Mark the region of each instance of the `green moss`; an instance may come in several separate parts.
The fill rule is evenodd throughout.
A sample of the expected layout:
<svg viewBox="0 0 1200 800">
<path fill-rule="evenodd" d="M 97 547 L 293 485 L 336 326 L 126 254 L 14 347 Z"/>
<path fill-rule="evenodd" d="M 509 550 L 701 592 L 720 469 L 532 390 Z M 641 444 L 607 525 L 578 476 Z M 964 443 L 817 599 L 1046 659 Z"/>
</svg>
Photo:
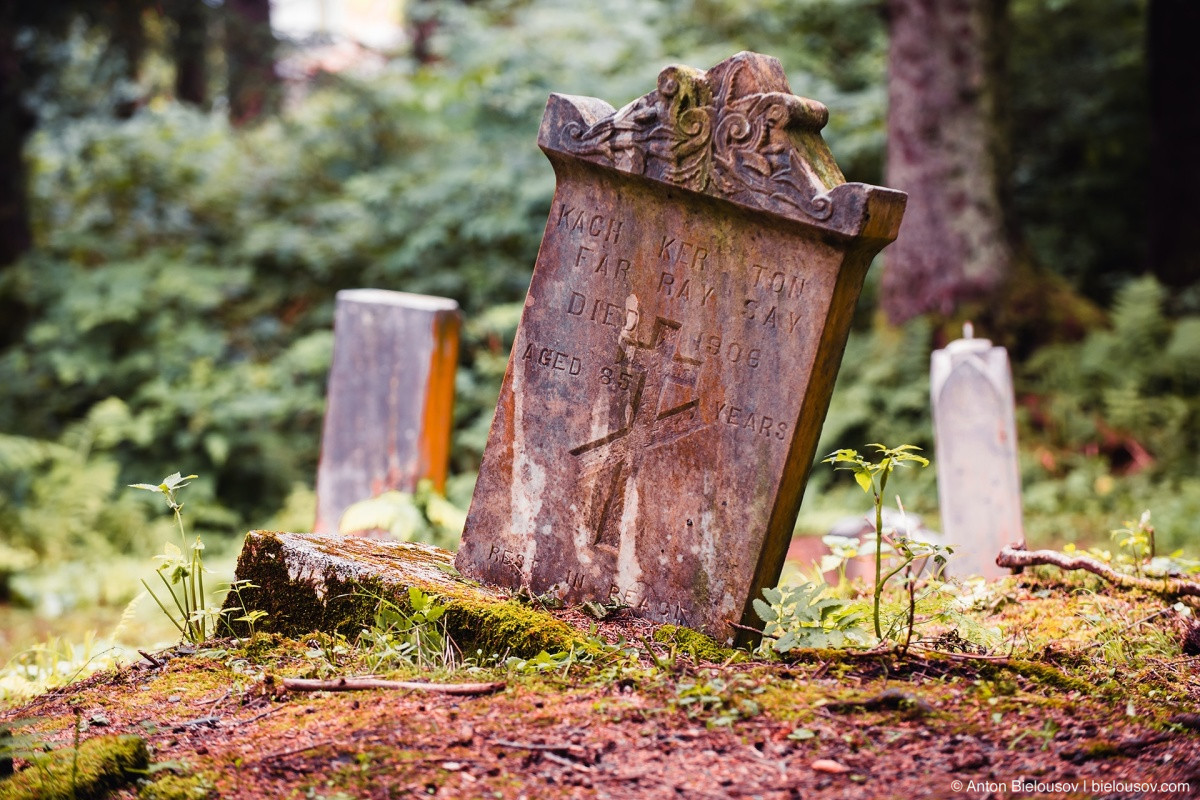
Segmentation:
<svg viewBox="0 0 1200 800">
<path fill-rule="evenodd" d="M 149 763 L 149 756 L 145 741 L 139 736 L 98 736 L 80 744 L 77 755 L 74 747 L 63 747 L 0 783 L 0 800 L 85 800 L 104 797 L 111 790 L 131 782 L 145 773 Z"/>
<path fill-rule="evenodd" d="M 513 600 L 498 602 L 485 602 L 448 599 L 445 619 L 449 635 L 468 654 L 480 649 L 485 654 L 509 654 L 523 658 L 535 657 L 540 651 L 559 652 L 569 650 L 573 646 L 583 646 L 584 642 L 569 626 L 545 612 L 538 611 Z"/>
<path fill-rule="evenodd" d="M 764 712 L 774 719 L 783 721 L 808 720 L 814 717 L 813 709 L 819 707 L 817 701 L 830 697 L 830 690 L 820 683 L 781 677 L 776 673 L 765 673 L 762 685 L 762 692 L 754 697 Z"/>
<path fill-rule="evenodd" d="M 254 663 L 261 663 L 278 648 L 289 641 L 277 633 L 273 634 L 259 633 L 243 645 L 242 649 L 247 659 Z"/>
<path fill-rule="evenodd" d="M 731 659 L 735 661 L 745 660 L 746 652 L 724 647 L 706 635 L 688 628 L 667 624 L 657 629 L 652 637 L 655 641 L 673 645 L 697 662 L 708 662 L 723 663 Z"/>
<path fill-rule="evenodd" d="M 1101 739 L 1095 739 L 1085 742 L 1076 749 L 1068 752 L 1064 756 L 1066 760 L 1076 763 L 1081 763 L 1085 761 L 1104 759 L 1118 756 L 1123 753 L 1117 744 Z"/>
<path fill-rule="evenodd" d="M 211 780 L 203 775 L 193 775 L 183 776 L 168 774 L 152 782 L 142 786 L 138 795 L 139 800 L 204 800 L 215 796 L 215 788 Z"/>
<path fill-rule="evenodd" d="M 1117 745 L 1107 741 L 1099 740 L 1088 743 L 1082 750 L 1091 758 L 1105 758 L 1117 756 L 1121 753 L 1120 749 Z"/>
<path fill-rule="evenodd" d="M 388 595 L 380 581 L 343 582 L 330 575 L 324 576 L 324 596 L 319 595 L 313 584 L 305 580 L 295 580 L 288 574 L 282 542 L 272 534 L 260 533 L 252 538 L 248 537 L 237 564 L 237 577 L 257 587 L 241 589 L 241 597 L 248 610 L 262 610 L 268 615 L 258 623 L 257 628 L 295 637 L 317 630 L 352 634 L 372 619 L 379 597 Z M 236 606 L 239 597 L 232 592 L 227 596 L 226 607 Z M 248 636 L 248 628 L 238 633 Z"/>
<path fill-rule="evenodd" d="M 852 662 L 855 658 L 854 651 L 829 648 L 796 648 L 786 653 L 783 659 L 790 663 L 831 663 Z"/>
<path fill-rule="evenodd" d="M 1085 694 L 1093 693 L 1095 687 L 1079 679 L 1069 676 L 1051 665 L 1039 662 L 1013 659 L 1007 661 L 981 665 L 979 672 L 980 676 L 989 679 L 995 679 L 1003 669 L 1036 681 L 1051 688 L 1063 691 L 1078 691 Z"/>
</svg>

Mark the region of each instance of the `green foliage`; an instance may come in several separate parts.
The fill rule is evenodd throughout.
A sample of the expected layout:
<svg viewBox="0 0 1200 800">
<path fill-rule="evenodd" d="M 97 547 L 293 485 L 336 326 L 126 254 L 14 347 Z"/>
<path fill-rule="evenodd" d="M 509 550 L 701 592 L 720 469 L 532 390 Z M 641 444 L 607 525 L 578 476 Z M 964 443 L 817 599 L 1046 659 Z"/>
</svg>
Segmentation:
<svg viewBox="0 0 1200 800">
<path fill-rule="evenodd" d="M 842 449 L 836 451 L 824 459 L 824 463 L 831 463 L 835 469 L 845 469 L 851 472 L 856 482 L 864 492 L 872 495 L 876 500 L 878 508 L 882 508 L 883 495 L 888 479 L 896 467 L 906 466 L 910 463 L 916 463 L 923 467 L 929 466 L 929 460 L 909 451 L 921 449 L 915 445 L 907 444 L 892 448 L 876 443 L 868 446 L 876 449 L 879 455 L 878 461 L 868 460 L 852 449 Z M 882 524 L 878 521 L 877 532 L 881 532 Z"/>
<path fill-rule="evenodd" d="M 1167 550 L 1188 542 L 1200 504 L 1200 340 L 1200 316 L 1172 318 L 1165 313 L 1166 293 L 1151 277 L 1126 283 L 1115 298 L 1110 328 L 1094 331 L 1080 342 L 1044 347 L 1028 362 L 1019 377 L 1019 388 L 1034 395 L 1029 421 L 1031 433 L 1043 446 L 1039 465 L 1025 468 L 1027 520 L 1075 508 L 1095 518 L 1132 514 L 1145 507 L 1155 508 L 1158 538 Z"/>
<path fill-rule="evenodd" d="M 765 692 L 765 687 L 750 676 L 740 673 L 726 673 L 713 670 L 703 670 L 697 678 L 678 681 L 675 689 L 674 707 L 684 711 L 690 719 L 704 718 L 708 727 L 723 727 L 731 725 L 738 720 L 758 715 L 762 709 L 755 697 Z"/>
<path fill-rule="evenodd" d="M 1114 541 L 1132 566 L 1135 575 L 1141 575 L 1145 563 L 1154 557 L 1155 553 L 1154 530 L 1150 523 L 1150 510 L 1143 512 L 1137 523 L 1127 522 L 1125 527 L 1111 532 Z"/>
<path fill-rule="evenodd" d="M 775 653 L 785 654 L 796 648 L 837 648 L 866 644 L 868 635 L 859 625 L 865 618 L 865 614 L 857 605 L 837 598 L 825 596 L 828 587 L 811 582 L 798 586 L 763 589 L 765 601 L 755 598 L 752 606 L 765 624 L 764 635 L 770 639 L 770 647 Z"/>
<path fill-rule="evenodd" d="M 889 543 L 900 557 L 900 563 L 884 576 L 882 571 L 883 549 L 886 535 L 883 526 L 882 513 L 887 483 L 894 469 L 914 463 L 924 467 L 929 466 L 929 460 L 910 451 L 921 449 L 915 445 L 907 444 L 891 448 L 877 443 L 869 445 L 877 451 L 877 460 L 868 460 L 852 449 L 840 449 L 823 460 L 836 468 L 850 471 L 861 489 L 873 497 L 875 516 L 875 572 L 873 618 L 875 635 L 879 639 L 883 639 L 880 617 L 881 595 L 888 580 L 902 570 L 907 568 L 918 558 L 933 557 L 939 567 L 943 566 L 950 549 L 898 536 Z M 910 608 L 910 622 L 916 611 Z"/>
<path fill-rule="evenodd" d="M 0 574 L 21 571 L 40 561 L 58 562 L 86 555 L 96 560 L 125 551 L 145 551 L 150 541 L 145 507 L 131 498 L 116 498 L 120 472 L 118 462 L 108 457 L 88 457 L 97 430 L 103 425 L 96 418 L 120 404 L 107 403 L 86 419 L 71 426 L 58 444 L 21 435 L 0 434 L 0 538 L 4 543 L 0 550 Z"/>
<path fill-rule="evenodd" d="M 319 632 L 312 635 L 309 656 L 317 673 L 322 676 L 339 673 L 345 665 L 364 670 L 368 674 L 380 674 L 399 669 L 414 667 L 423 670 L 456 670 L 464 664 L 457 646 L 448 634 L 443 617 L 448 607 L 437 598 L 415 587 L 409 587 L 407 607 L 403 607 L 384 598 L 373 596 L 376 606 L 372 624 L 364 628 L 350 641 L 344 634 Z"/>
<path fill-rule="evenodd" d="M 343 513 L 339 526 L 339 534 L 348 535 L 358 533 L 382 531 L 395 539 L 430 543 L 451 550 L 456 550 L 467 514 L 434 490 L 432 481 L 421 480 L 414 493 L 390 491 L 352 505 Z"/>
<path fill-rule="evenodd" d="M 120 484 L 184 460 L 210 479 L 195 488 L 197 526 L 229 531 L 259 522 L 279 508 L 297 483 L 311 483 L 315 467 L 335 289 L 369 285 L 452 296 L 466 311 L 453 463 L 461 473 L 476 469 L 552 191 L 553 173 L 533 142 L 548 92 L 591 93 L 621 103 L 651 88 L 660 67 L 674 59 L 705 66 L 749 44 L 780 54 L 802 90 L 831 99 L 826 89 L 839 93 L 829 135 L 865 144 L 843 147 L 843 159 L 877 165 L 882 132 L 882 26 L 868 2 L 839 3 L 799 10 L 773 0 L 752 3 L 623 1 L 615 9 L 541 0 L 445 7 L 435 45 L 441 60 L 418 70 L 398 60 L 376 79 L 331 78 L 285 114 L 254 129 L 234 130 L 220 114 L 206 115 L 156 99 L 126 121 L 110 114 L 129 94 L 97 31 L 76 26 L 64 41 L 37 40 L 53 69 L 33 95 L 43 122 L 28 149 L 37 249 L 0 277 L 0 303 L 20 310 L 0 331 L 0 431 L 16 431 L 45 443 L 61 442 L 72 421 L 99 414 L 96 442 L 78 461 L 103 464 L 105 481 L 90 481 L 99 504 L 116 502 Z M 809 29 L 807 51 L 794 48 L 794 30 Z M 122 415 L 98 412 L 123 402 Z"/>
<path fill-rule="evenodd" d="M 412 665 L 424 669 L 437 668 L 453 668 L 458 658 L 456 646 L 447 635 L 442 618 L 448 607 L 437 598 L 411 586 L 408 592 L 408 609 L 403 609 L 382 598 L 376 610 L 374 625 L 359 634 L 357 645 L 362 651 L 365 665 L 370 673 L 382 672 L 400 665 Z"/>
<path fill-rule="evenodd" d="M 597 635 L 594 628 L 587 638 L 565 649 L 550 651 L 543 650 L 528 659 L 510 655 L 502 662 L 507 671 L 518 674 L 544 674 L 555 673 L 564 678 L 575 668 L 602 669 L 598 676 L 599 680 L 610 685 L 627 672 L 638 668 L 637 651 L 622 638 L 612 644 Z"/>
<path fill-rule="evenodd" d="M 1042 398 L 1048 417 L 1041 432 L 1052 444 L 1077 448 L 1087 444 L 1105 444 L 1104 439 L 1126 433 L 1147 449 L 1151 457 L 1193 474 L 1200 473 L 1200 341 L 1200 317 L 1188 316 L 1174 321 L 1164 314 L 1165 290 L 1150 277 L 1128 282 L 1116 296 L 1109 330 L 1096 331 L 1081 342 L 1044 347 L 1027 363 L 1026 378 Z M 1138 458 L 1139 452 L 1125 453 L 1127 459 Z"/>
<path fill-rule="evenodd" d="M 145 590 L 132 594 L 138 576 L 146 572 L 143 559 L 116 562 L 74 564 L 36 576 L 22 575 L 14 584 L 14 599 L 36 604 L 36 609 L 0 608 L 0 626 L 5 629 L 6 648 L 0 651 L 0 703 L 26 699 L 70 684 L 103 670 L 116 669 L 137 658 L 135 647 L 147 647 L 153 642 L 165 641 L 177 629 L 147 603 Z M 103 636 L 95 632 L 101 625 L 108 630 Z"/>
<path fill-rule="evenodd" d="M 155 571 L 179 615 L 175 614 L 144 579 L 142 584 L 164 613 L 172 622 L 186 641 L 197 644 L 205 641 L 215 633 L 220 612 L 216 606 L 210 605 L 204 587 L 203 551 L 205 547 L 200 536 L 189 546 L 181 515 L 183 505 L 177 498 L 177 492 L 188 485 L 197 475 L 182 476 L 178 471 L 166 477 L 159 485 L 140 483 L 129 487 L 161 494 L 174 515 L 183 545 L 190 553 L 186 556 L 183 550 L 168 542 L 164 546 L 164 553 L 154 558 L 160 562 Z"/>
<path fill-rule="evenodd" d="M 1080 292 L 1104 301 L 1134 266 L 1145 263 L 1145 204 L 1128 202 L 1131 187 L 1144 186 L 1148 163 L 1148 99 L 1145 49 L 1147 0 L 1015 0 L 1011 4 L 1009 37 L 1011 182 L 1015 216 L 1038 261 L 1068 278 Z"/>
<path fill-rule="evenodd" d="M 242 591 L 262 588 L 247 579 L 231 580 L 227 590 L 237 598 L 237 605 L 226 608 L 222 612 L 226 617 L 226 622 L 232 632 L 234 632 L 233 623 L 240 623 L 246 626 L 249 635 L 249 639 L 253 641 L 257 636 L 257 623 L 270 615 L 259 609 L 249 609 L 242 595 Z M 240 616 L 234 617 L 233 613 L 241 612 Z"/>
</svg>

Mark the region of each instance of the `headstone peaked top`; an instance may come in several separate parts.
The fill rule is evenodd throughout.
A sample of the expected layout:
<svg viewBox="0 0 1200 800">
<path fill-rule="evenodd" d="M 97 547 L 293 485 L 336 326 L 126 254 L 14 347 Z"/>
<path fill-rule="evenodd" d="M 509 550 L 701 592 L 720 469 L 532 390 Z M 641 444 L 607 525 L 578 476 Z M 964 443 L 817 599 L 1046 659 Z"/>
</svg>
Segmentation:
<svg viewBox="0 0 1200 800">
<path fill-rule="evenodd" d="M 756 624 L 750 600 L 778 579 L 863 279 L 872 256 L 896 236 L 906 197 L 900 192 L 845 181 L 819 133 L 828 116 L 824 105 L 792 95 L 778 60 L 742 52 L 705 72 L 682 66 L 663 69 L 656 90 L 618 110 L 597 99 L 551 94 L 538 139 L 556 172 L 557 187 L 456 562 L 461 573 L 484 581 L 556 595 L 568 602 L 619 600 L 647 618 L 692 626 L 726 642 L 739 636 L 732 623 Z"/>
<path fill-rule="evenodd" d="M 962 576 L 977 575 L 993 578 L 1009 574 L 1009 570 L 997 566 L 994 561 L 1001 548 L 1024 539 L 1013 386 L 1007 351 L 986 339 L 974 338 L 973 326 L 966 324 L 962 338 L 931 354 L 931 395 L 934 424 L 939 497 L 943 534 L 947 544 L 956 545 L 948 570 Z"/>
<path fill-rule="evenodd" d="M 336 294 L 334 344 L 316 485 L 317 505 L 314 533 L 336 533 L 343 514 L 350 505 L 390 490 L 413 491 L 421 478 L 429 478 L 442 491 L 447 473 L 460 322 L 457 303 L 451 299 L 376 289 L 341 290 Z"/>
</svg>

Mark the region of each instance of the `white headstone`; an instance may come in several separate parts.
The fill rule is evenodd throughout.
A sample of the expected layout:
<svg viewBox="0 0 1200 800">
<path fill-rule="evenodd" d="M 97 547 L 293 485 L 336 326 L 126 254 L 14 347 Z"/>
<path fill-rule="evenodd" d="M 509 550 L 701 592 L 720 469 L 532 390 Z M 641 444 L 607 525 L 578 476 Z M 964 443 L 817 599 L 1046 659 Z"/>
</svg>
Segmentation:
<svg viewBox="0 0 1200 800">
<path fill-rule="evenodd" d="M 1015 419 L 1015 407 L 1010 365 L 1006 350 L 985 339 L 974 339 L 971 324 L 964 325 L 964 337 L 931 354 L 931 388 L 939 494 L 943 533 L 946 543 L 956 547 L 947 572 L 963 577 L 977 575 L 992 578 L 1008 574 L 1008 570 L 995 566 L 995 556 L 1004 545 L 1024 541 Z"/>
</svg>

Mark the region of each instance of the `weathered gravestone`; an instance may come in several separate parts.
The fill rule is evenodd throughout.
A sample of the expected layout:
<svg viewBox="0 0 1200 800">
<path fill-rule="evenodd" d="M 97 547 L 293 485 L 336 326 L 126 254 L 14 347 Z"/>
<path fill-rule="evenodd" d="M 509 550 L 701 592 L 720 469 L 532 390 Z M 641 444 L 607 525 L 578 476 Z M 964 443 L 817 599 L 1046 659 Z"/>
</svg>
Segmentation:
<svg viewBox="0 0 1200 800">
<path fill-rule="evenodd" d="M 950 342 L 945 349 L 934 351 L 931 360 L 931 394 L 934 422 L 939 496 L 943 533 L 946 543 L 957 546 L 947 570 L 959 576 L 981 575 L 990 579 L 1010 573 L 995 564 L 996 556 L 1005 545 L 1024 541 L 1015 419 L 1015 408 L 1009 360 L 1005 348 L 992 346 L 990 340 L 973 338 L 972 326 L 964 325 L 964 338 Z"/>
<path fill-rule="evenodd" d="M 792 95 L 778 60 L 743 52 L 705 72 L 673 65 L 660 72 L 657 89 L 617 111 L 599 99 L 551 94 L 538 138 L 557 175 L 557 187 L 456 562 L 460 572 L 483 581 L 553 594 L 569 602 L 615 599 L 653 620 L 681 623 L 730 641 L 734 623 L 756 624 L 750 601 L 778 578 L 864 276 L 873 255 L 896 236 L 906 196 L 899 192 L 845 181 L 820 135 L 828 113 L 822 104 Z"/>
<path fill-rule="evenodd" d="M 460 318 L 456 302 L 449 299 L 374 289 L 339 291 L 336 298 L 334 349 L 327 394 L 327 404 L 316 484 L 317 500 L 316 533 L 337 532 L 340 518 L 350 505 L 390 490 L 412 491 L 421 478 L 431 478 L 439 491 L 443 489 L 447 469 Z"/>
</svg>

